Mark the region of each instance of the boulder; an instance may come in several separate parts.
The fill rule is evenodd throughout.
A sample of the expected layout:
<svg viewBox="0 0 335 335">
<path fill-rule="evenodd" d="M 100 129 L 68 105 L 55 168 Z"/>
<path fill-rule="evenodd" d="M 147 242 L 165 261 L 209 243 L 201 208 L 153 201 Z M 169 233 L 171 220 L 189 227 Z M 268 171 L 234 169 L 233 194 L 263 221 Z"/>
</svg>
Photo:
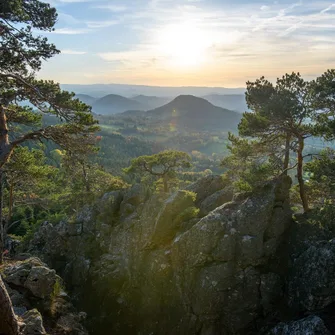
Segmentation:
<svg viewBox="0 0 335 335">
<path fill-rule="evenodd" d="M 44 328 L 43 324 L 43 320 L 42 316 L 37 309 L 33 309 L 28 311 L 22 315 L 22 319 L 25 325 L 23 331 L 23 335 L 45 335 L 47 334 Z"/>
<path fill-rule="evenodd" d="M 113 192 L 106 193 L 97 204 L 97 210 L 100 212 L 107 212 L 113 215 L 117 214 L 120 209 L 121 202 L 123 201 L 124 193 L 123 191 L 111 191 Z"/>
<path fill-rule="evenodd" d="M 49 298 L 53 294 L 55 289 L 56 283 L 61 281 L 60 277 L 57 276 L 55 271 L 43 266 L 33 266 L 30 271 L 28 276 L 23 286 L 28 289 L 35 297 L 42 298 Z"/>
<path fill-rule="evenodd" d="M 13 284 L 19 286 L 23 286 L 26 281 L 28 276 L 30 272 L 30 268 L 31 268 L 30 264 L 25 264 L 22 266 L 16 267 L 16 266 L 9 269 L 5 272 L 5 281 L 10 284 Z"/>
<path fill-rule="evenodd" d="M 228 202 L 232 201 L 233 197 L 233 192 L 232 188 L 227 187 L 223 189 L 218 191 L 204 199 L 199 205 L 200 211 L 200 215 L 204 216 L 218 207 Z"/>
<path fill-rule="evenodd" d="M 33 265 L 40 266 L 44 266 L 46 265 L 37 258 L 32 257 L 27 260 L 23 262 L 18 262 L 13 265 L 6 267 L 4 272 L 5 276 L 5 282 L 9 284 L 13 284 L 17 286 L 23 286 L 27 279 L 30 273 L 31 269 Z"/>
<path fill-rule="evenodd" d="M 222 190 L 226 185 L 226 184 L 223 179 L 220 175 L 210 175 L 200 179 L 186 188 L 186 190 L 193 192 L 197 194 L 196 203 L 196 207 L 200 207 L 201 203 L 207 198 L 220 190 Z"/>
<path fill-rule="evenodd" d="M 9 296 L 13 305 L 13 309 L 16 315 L 19 316 L 23 328 L 22 335 L 31 335 L 46 334 L 43 322 L 44 317 L 45 324 L 52 334 L 61 334 L 84 335 L 88 334 L 81 324 L 85 317 L 85 313 L 77 313 L 70 301 L 69 296 L 65 293 L 60 284 L 61 280 L 54 270 L 49 269 L 46 265 L 37 258 L 31 258 L 24 261 L 3 265 L 4 278 Z M 39 309 L 31 309 L 36 306 Z"/>
<path fill-rule="evenodd" d="M 8 266 L 4 271 L 5 277 L 5 282 L 19 287 L 23 287 L 29 290 L 32 295 L 38 298 L 49 298 L 54 291 L 55 284 L 61 281 L 60 277 L 57 276 L 55 271 L 50 269 L 43 263 L 39 259 L 35 258 L 31 258 L 27 260 L 22 262 L 18 262 L 12 266 Z"/>
</svg>

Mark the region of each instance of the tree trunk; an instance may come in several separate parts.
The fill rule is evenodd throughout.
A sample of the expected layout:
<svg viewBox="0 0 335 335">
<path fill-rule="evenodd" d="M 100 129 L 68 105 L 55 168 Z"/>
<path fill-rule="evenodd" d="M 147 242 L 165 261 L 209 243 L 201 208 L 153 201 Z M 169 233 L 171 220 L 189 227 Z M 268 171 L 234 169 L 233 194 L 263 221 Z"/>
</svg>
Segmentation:
<svg viewBox="0 0 335 335">
<path fill-rule="evenodd" d="M 167 193 L 168 191 L 168 185 L 167 176 L 164 175 L 163 178 L 164 192 Z"/>
<path fill-rule="evenodd" d="M 3 218 L 3 172 L 1 168 L 0 169 L 0 264 L 4 263 L 3 262 L 3 254 L 5 245 L 6 233 L 5 228 L 6 230 L 5 224 Z"/>
<path fill-rule="evenodd" d="M 7 162 L 9 158 L 12 151 L 12 148 L 9 142 L 8 131 L 7 120 L 4 106 L 0 105 L 0 168 Z"/>
<path fill-rule="evenodd" d="M 12 304 L 9 296 L 6 289 L 1 277 L 0 275 L 0 334 L 9 335 L 18 335 L 20 334 L 18 321 L 13 310 Z"/>
<path fill-rule="evenodd" d="M 5 224 L 3 218 L 3 174 L 2 167 L 5 162 L 9 159 L 10 153 L 10 146 L 9 142 L 8 131 L 7 120 L 5 112 L 5 107 L 2 105 L 0 105 L 0 265 L 3 261 L 3 253 L 5 244 L 6 234 L 6 229 Z"/>
<path fill-rule="evenodd" d="M 9 210 L 8 217 L 7 221 L 9 225 L 10 223 L 12 218 L 13 206 L 13 191 L 14 187 L 13 184 L 13 180 L 11 180 L 10 183 L 9 205 Z"/>
<path fill-rule="evenodd" d="M 88 193 L 90 193 L 90 186 L 88 178 L 88 174 L 85 167 L 85 165 L 83 162 L 82 166 L 84 181 L 87 194 Z"/>
<path fill-rule="evenodd" d="M 299 137 L 298 140 L 298 146 L 297 157 L 298 161 L 297 168 L 297 175 L 299 186 L 300 197 L 303 205 L 304 212 L 306 212 L 309 210 L 308 201 L 305 188 L 303 177 L 303 159 L 304 141 L 303 137 Z"/>
<path fill-rule="evenodd" d="M 286 175 L 288 174 L 288 170 L 290 154 L 290 146 L 291 136 L 290 134 L 286 134 L 285 152 L 285 156 L 283 166 L 283 174 Z"/>
</svg>

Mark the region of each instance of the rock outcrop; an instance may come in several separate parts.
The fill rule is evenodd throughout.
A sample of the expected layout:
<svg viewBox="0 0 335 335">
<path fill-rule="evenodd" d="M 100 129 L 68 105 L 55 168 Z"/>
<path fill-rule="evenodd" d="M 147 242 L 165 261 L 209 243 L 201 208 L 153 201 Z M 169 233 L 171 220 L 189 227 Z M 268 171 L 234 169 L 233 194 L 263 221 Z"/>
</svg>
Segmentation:
<svg viewBox="0 0 335 335">
<path fill-rule="evenodd" d="M 67 295 L 62 288 L 62 279 L 57 275 L 55 271 L 50 269 L 39 258 L 30 258 L 26 260 L 13 262 L 9 264 L 5 264 L 2 269 L 2 276 L 5 284 L 15 312 L 20 321 L 22 335 L 36 335 L 53 334 L 84 335 L 88 334 L 82 325 L 82 314 L 76 312 Z M 46 323 L 42 322 L 45 316 L 47 320 Z M 63 322 L 66 318 L 66 323 Z"/>
<path fill-rule="evenodd" d="M 77 303 L 89 313 L 89 326 L 93 334 L 187 334 L 191 335 L 298 334 L 325 335 L 335 332 L 335 322 L 333 317 L 335 310 L 335 243 L 333 230 L 321 224 L 310 224 L 309 214 L 292 217 L 289 201 L 290 178 L 284 177 L 268 183 L 254 192 L 233 195 L 230 188 L 226 188 L 220 176 L 207 176 L 188 187 L 169 196 L 163 195 L 148 197 L 143 187 L 136 185 L 129 190 L 107 194 L 93 207 L 84 209 L 75 222 L 62 222 L 56 225 L 43 223 L 31 242 L 30 252 L 39 255 L 63 277 L 76 299 Z M 48 294 L 48 290 L 42 290 L 40 295 L 34 291 L 34 276 L 43 270 L 32 270 L 21 267 L 20 271 L 14 271 L 7 277 L 14 287 L 17 283 L 39 299 Z M 16 308 L 20 308 L 24 297 L 12 292 L 11 296 Z M 67 324 L 66 317 L 58 318 L 58 324 Z M 45 278 L 46 283 L 52 283 L 52 273 L 46 272 L 50 278 Z M 16 309 L 18 313 L 25 314 L 25 310 Z M 34 264 L 37 269 L 42 265 Z"/>
<path fill-rule="evenodd" d="M 83 299 L 79 301 L 85 305 L 93 323 L 100 324 L 94 328 L 93 334 L 106 334 L 106 331 L 117 334 L 134 334 L 139 332 L 145 334 L 241 334 L 247 329 L 256 329 L 258 319 L 272 313 L 277 302 L 283 298 L 284 277 L 273 266 L 269 266 L 270 260 L 276 256 L 276 251 L 292 221 L 288 192 L 291 185 L 290 178 L 285 178 L 269 183 L 252 194 L 237 197 L 234 201 L 228 203 L 233 197 L 230 189 L 225 189 L 221 178 L 210 176 L 192 185 L 185 191 L 179 191 L 167 199 L 156 197 L 146 200 L 143 190 L 139 186 L 126 194 L 106 196 L 104 202 L 73 224 L 63 222 L 58 225 L 44 224 L 34 238 L 31 251 L 43 255 L 44 260 L 59 268 L 72 286 Z M 95 290 L 94 296 L 88 296 L 80 290 Z M 111 221 L 98 209 L 104 208 L 111 216 Z M 116 214 L 120 220 L 114 220 Z"/>
</svg>

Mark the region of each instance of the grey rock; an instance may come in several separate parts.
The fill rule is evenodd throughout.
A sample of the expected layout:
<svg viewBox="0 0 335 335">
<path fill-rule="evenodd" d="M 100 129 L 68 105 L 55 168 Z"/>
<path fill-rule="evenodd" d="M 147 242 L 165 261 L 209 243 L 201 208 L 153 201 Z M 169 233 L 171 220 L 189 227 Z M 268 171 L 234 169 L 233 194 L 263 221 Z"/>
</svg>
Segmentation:
<svg viewBox="0 0 335 335">
<path fill-rule="evenodd" d="M 309 317 L 296 321 L 288 323 L 281 323 L 271 330 L 267 335 L 329 335 L 331 334 L 326 327 L 322 319 L 316 316 L 309 316 Z"/>
<path fill-rule="evenodd" d="M 11 289 L 8 284 L 8 293 L 12 302 L 13 306 L 19 307 L 26 306 L 29 304 L 27 300 L 24 296 L 25 295 L 21 293 L 14 289 Z"/>
<path fill-rule="evenodd" d="M 191 334 L 204 332 L 210 334 L 232 334 L 241 332 L 256 318 L 272 311 L 281 295 L 282 279 L 277 275 L 269 273 L 264 275 L 257 268 L 264 266 L 274 254 L 282 240 L 283 234 L 292 223 L 288 192 L 291 184 L 289 178 L 282 181 L 269 183 L 263 189 L 240 201 L 226 203 L 190 225 L 188 230 L 179 222 L 178 216 L 184 209 L 194 206 L 193 200 L 180 191 L 171 196 L 160 205 L 153 200 L 145 204 L 140 219 L 130 220 L 119 226 L 113 228 L 110 234 L 110 249 L 93 267 L 94 287 L 104 290 L 105 294 L 114 294 L 117 308 L 113 313 L 126 313 L 130 319 L 132 314 L 144 322 L 136 326 L 144 333 L 161 333 L 160 329 L 172 329 L 168 334 Z M 271 291 L 279 289 L 278 294 Z M 286 198 L 282 196 L 286 191 Z M 207 191 L 206 195 L 213 191 Z"/>
<path fill-rule="evenodd" d="M 22 315 L 22 319 L 25 325 L 23 332 L 24 335 L 45 335 L 47 334 L 44 328 L 43 324 L 43 320 L 41 315 L 36 308 L 28 311 Z"/>
<path fill-rule="evenodd" d="M 186 190 L 191 191 L 197 194 L 196 202 L 196 206 L 199 207 L 202 202 L 207 198 L 220 190 L 222 190 L 226 185 L 223 180 L 223 178 L 219 175 L 210 175 L 200 179 L 186 188 Z"/>
<path fill-rule="evenodd" d="M 113 192 L 106 193 L 97 204 L 97 209 L 100 213 L 103 212 L 107 212 L 113 215 L 115 215 L 120 209 L 121 204 L 123 200 L 124 195 L 124 191 L 111 191 Z"/>
<path fill-rule="evenodd" d="M 20 322 L 23 328 L 21 334 L 28 335 L 46 334 L 43 324 L 42 316 L 48 318 L 48 325 L 51 326 L 50 332 L 53 334 L 71 334 L 84 335 L 88 334 L 81 324 L 85 317 L 85 313 L 76 313 L 74 308 L 68 295 L 62 290 L 61 286 L 54 285 L 61 282 L 61 278 L 57 276 L 55 271 L 49 269 L 40 259 L 32 257 L 22 262 L 18 261 L 12 264 L 4 264 L 3 269 L 3 276 L 6 281 L 7 278 L 6 286 L 9 296 L 12 302 L 14 311 L 20 318 Z M 31 310 L 32 307 L 37 307 L 38 309 Z M 60 324 L 56 323 L 60 319 Z"/>
<path fill-rule="evenodd" d="M 335 301 L 335 240 L 318 242 L 311 246 L 294 260 L 288 282 L 288 292 L 290 305 L 299 310 L 306 310 L 311 311 L 323 308 Z"/>
<path fill-rule="evenodd" d="M 42 298 L 46 298 L 50 297 L 54 290 L 56 283 L 61 280 L 57 275 L 55 271 L 43 266 L 33 266 L 30 271 L 28 276 L 23 286 L 28 289 L 35 297 Z"/>
<path fill-rule="evenodd" d="M 29 264 L 28 266 L 24 266 L 13 268 L 10 269 L 10 271 L 6 271 L 7 273 L 5 278 L 5 282 L 19 286 L 23 286 L 28 277 L 30 272 L 30 269 Z"/>
<path fill-rule="evenodd" d="M 186 191 L 178 191 L 172 195 L 165 201 L 159 214 L 155 219 L 154 226 L 154 231 L 151 239 L 148 244 L 157 245 L 163 245 L 173 240 L 177 233 L 182 221 L 178 219 L 187 209 L 194 206 L 194 202 L 192 196 Z"/>
<path fill-rule="evenodd" d="M 94 311 L 108 326 L 109 331 L 117 334 L 138 332 L 144 334 L 209 334 L 214 335 L 243 333 L 254 321 L 271 313 L 282 296 L 283 276 L 277 275 L 275 270 L 267 269 L 292 222 L 289 200 L 290 178 L 283 178 L 269 183 L 257 191 L 221 205 L 226 191 L 221 176 L 209 176 L 186 188 L 198 194 L 195 203 L 191 195 L 180 190 L 167 198 L 154 196 L 145 201 L 144 193 L 139 186 L 125 193 L 120 212 L 129 205 L 135 207 L 134 212 L 116 225 L 110 225 L 109 229 L 97 225 L 94 216 L 90 225 L 95 227 L 79 236 L 71 236 L 66 225 L 55 226 L 47 232 L 40 233 L 42 250 L 50 254 L 61 251 L 68 278 L 80 274 L 76 280 L 76 288 L 80 291 L 80 283 L 85 283 L 85 277 L 89 276 L 98 299 L 105 298 L 108 308 L 97 305 Z M 185 218 L 184 211 L 204 203 L 209 213 L 201 218 Z M 103 246 L 98 256 L 93 259 L 88 269 L 83 261 L 89 256 L 95 245 Z"/>
<path fill-rule="evenodd" d="M 121 206 L 120 210 L 121 214 L 122 217 L 124 218 L 135 212 L 136 208 L 135 206 L 129 203 L 122 203 Z"/>
<path fill-rule="evenodd" d="M 233 200 L 233 192 L 231 188 L 227 187 L 223 189 L 218 191 L 204 199 L 199 205 L 200 211 L 200 215 L 206 216 L 204 215 L 206 215 L 213 210 L 222 205 Z"/>
<path fill-rule="evenodd" d="M 264 311 L 264 315 L 274 310 L 279 299 L 283 297 L 284 292 L 283 291 L 283 282 L 279 275 L 274 273 L 269 273 L 261 275 L 260 294 L 261 292 L 261 303 Z"/>
</svg>

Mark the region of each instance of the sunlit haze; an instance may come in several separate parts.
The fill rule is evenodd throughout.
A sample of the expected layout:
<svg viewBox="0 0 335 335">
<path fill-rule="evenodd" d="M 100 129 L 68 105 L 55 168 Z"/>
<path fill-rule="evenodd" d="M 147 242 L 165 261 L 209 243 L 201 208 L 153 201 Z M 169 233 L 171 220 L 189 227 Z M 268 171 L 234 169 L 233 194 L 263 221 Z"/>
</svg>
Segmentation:
<svg viewBox="0 0 335 335">
<path fill-rule="evenodd" d="M 46 63 L 40 76 L 44 78 L 53 78 L 62 83 L 117 83 L 176 86 L 180 85 L 207 86 L 244 87 L 246 81 L 264 75 L 272 79 L 286 72 L 299 71 L 308 79 L 316 76 L 335 63 L 335 4 L 330 1 L 252 1 L 240 0 L 236 1 L 216 0 L 126 0 L 122 1 L 74 0 L 54 0 L 50 3 L 58 9 L 59 17 L 55 32 L 47 34 L 48 39 L 56 44 L 62 53 Z"/>
</svg>

